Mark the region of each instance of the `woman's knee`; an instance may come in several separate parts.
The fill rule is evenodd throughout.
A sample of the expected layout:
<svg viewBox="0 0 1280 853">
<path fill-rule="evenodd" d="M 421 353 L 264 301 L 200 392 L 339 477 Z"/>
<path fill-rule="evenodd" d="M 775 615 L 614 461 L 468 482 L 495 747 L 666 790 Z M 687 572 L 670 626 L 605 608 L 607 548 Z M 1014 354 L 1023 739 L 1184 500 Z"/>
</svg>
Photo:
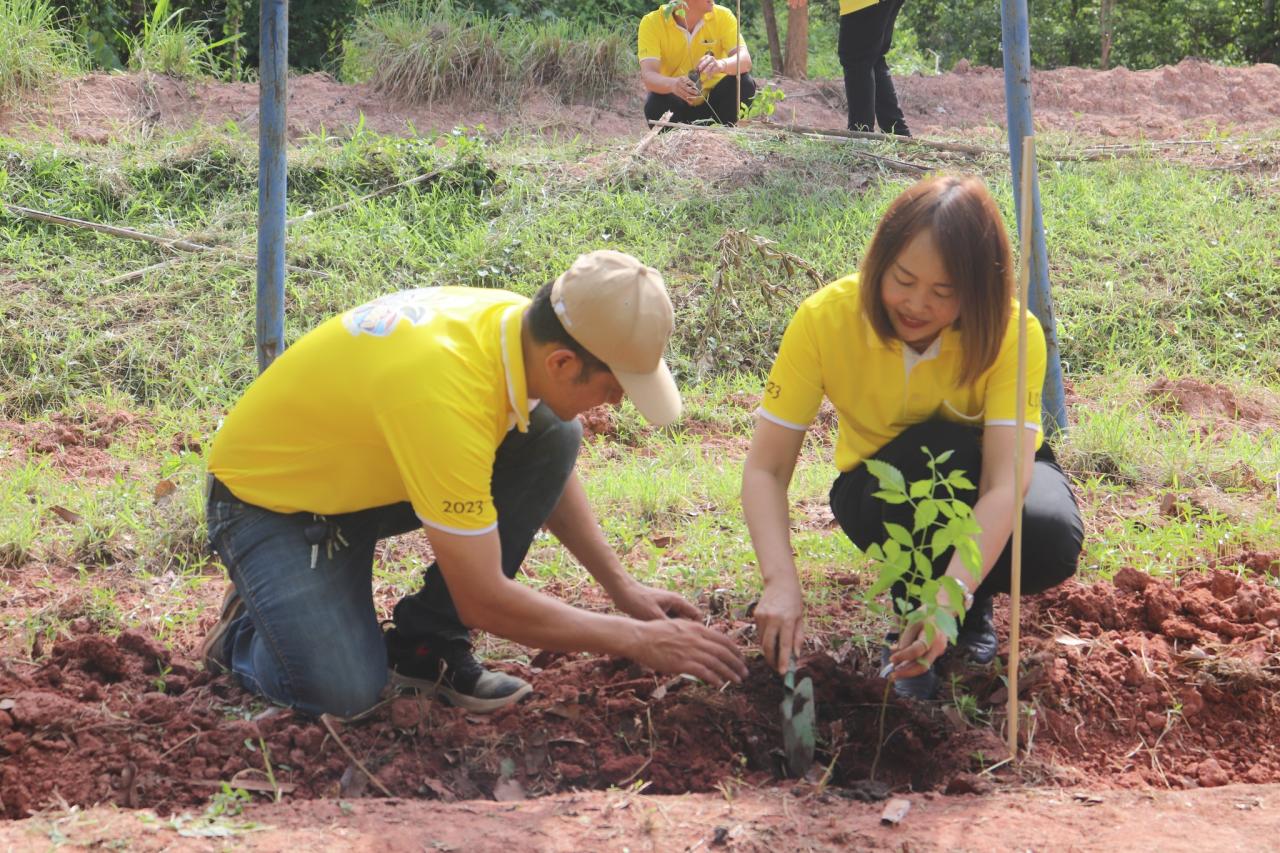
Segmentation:
<svg viewBox="0 0 1280 853">
<path fill-rule="evenodd" d="M 1083 525 L 1077 512 L 1034 513 L 1029 510 L 1024 516 L 1024 544 L 1023 548 L 1024 584 L 1029 595 L 1058 586 L 1076 573 L 1083 544 Z"/>
</svg>

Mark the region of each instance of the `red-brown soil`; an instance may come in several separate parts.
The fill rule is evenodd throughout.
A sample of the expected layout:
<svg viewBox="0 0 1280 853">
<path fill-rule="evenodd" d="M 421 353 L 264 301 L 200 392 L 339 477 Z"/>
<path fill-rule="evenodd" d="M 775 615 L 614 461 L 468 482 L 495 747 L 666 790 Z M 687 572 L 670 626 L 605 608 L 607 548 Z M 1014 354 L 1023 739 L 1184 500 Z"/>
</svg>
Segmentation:
<svg viewBox="0 0 1280 853">
<path fill-rule="evenodd" d="M 1252 136 L 1280 125 L 1280 66 L 1224 67 L 1187 59 L 1177 65 L 1143 71 L 1061 68 L 1033 74 L 1034 117 L 1037 131 L 1063 131 L 1078 139 L 1187 140 L 1213 135 Z M 642 135 L 642 94 L 637 87 L 606 107 L 567 105 L 540 93 L 532 93 L 518 110 L 499 111 L 470 103 L 413 104 L 390 101 L 366 85 L 345 85 L 322 73 L 291 78 L 288 93 L 289 132 L 294 138 L 323 130 L 339 134 L 362 119 L 366 128 L 383 133 L 425 132 L 482 125 L 490 131 L 527 130 L 562 137 L 581 136 L 597 140 Z M 216 127 L 232 121 L 249 130 L 257 125 L 257 84 L 191 83 L 164 77 L 96 73 L 61 83 L 40 102 L 0 111 L 0 134 L 27 137 L 67 136 L 79 141 L 101 144 L 115 137 L 188 128 L 199 122 Z M 962 64 L 949 74 L 900 76 L 894 80 L 907 118 L 916 135 L 926 136 L 970 136 L 974 130 L 1003 128 L 1005 123 L 1003 70 Z M 780 122 L 839 129 L 846 123 L 840 81 L 781 81 L 772 81 L 787 93 L 774 118 Z"/>
<path fill-rule="evenodd" d="M 87 629 L 58 641 L 39 661 L 8 660 L 0 668 L 0 797 L 6 817 L 20 818 L 57 802 L 148 807 L 166 813 L 199 805 L 224 781 L 262 791 L 278 786 L 291 799 L 372 796 L 383 790 L 402 798 L 504 800 L 647 781 L 649 793 L 711 792 L 728 785 L 756 788 L 783 783 L 779 722 L 780 682 L 757 658 L 744 685 L 716 691 L 681 678 L 664 679 L 625 661 L 543 654 L 518 670 L 536 685 L 531 700 L 489 716 L 479 716 L 411 696 L 392 697 L 361 722 L 325 724 L 284 709 L 259 707 L 225 678 L 212 678 L 137 630 L 111 638 Z M 1211 787 L 1236 782 L 1280 782 L 1280 718 L 1274 703 L 1280 679 L 1280 591 L 1266 581 L 1222 571 L 1186 576 L 1178 585 L 1124 569 L 1113 584 L 1068 584 L 1027 603 L 1022 688 L 1036 716 L 1023 730 L 1030 753 L 1021 780 L 1110 787 Z M 993 776 L 975 775 L 1002 759 L 1003 684 L 995 671 L 956 670 L 961 691 L 975 697 L 986 722 L 967 719 L 951 705 L 888 704 L 876 786 L 867 781 L 875 758 L 883 686 L 871 663 L 854 653 L 839 661 L 826 654 L 810 655 L 801 668 L 814 679 L 819 719 L 818 760 L 834 793 L 864 799 L 895 791 L 982 792 L 1018 779 L 1006 769 Z M 1280 555 L 1249 555 L 1237 561 L 1280 573 Z M 743 638 L 749 626 L 730 622 L 724 628 Z M 829 607 L 851 614 L 858 604 L 850 600 Z M 347 754 L 359 756 L 372 779 Z"/>
<path fill-rule="evenodd" d="M 865 783 L 875 754 L 882 685 L 861 653 L 810 654 L 804 665 L 815 681 L 820 719 L 818 760 L 832 771 L 825 786 L 780 777 L 779 681 L 755 661 L 747 683 L 718 693 L 683 679 L 662 679 L 622 661 L 543 655 L 527 666 L 504 664 L 534 681 L 535 694 L 519 707 L 483 718 L 411 697 L 393 698 L 363 721 L 331 725 L 258 704 L 224 678 L 210 678 L 189 661 L 200 625 L 176 629 L 161 646 L 148 634 L 79 619 L 74 567 L 54 561 L 0 567 L 14 595 L 0 610 L 52 610 L 74 622 L 57 640 L 15 653 L 12 637 L 0 643 L 0 815 L 0 847 L 45 849 L 58 838 L 147 849 L 218 843 L 178 837 L 182 814 L 198 813 L 223 781 L 254 790 L 262 800 L 278 789 L 284 802 L 252 809 L 252 819 L 275 828 L 234 837 L 234 846 L 262 849 L 818 849 L 1151 849 L 1258 848 L 1277 835 L 1278 789 L 1230 783 L 1280 783 L 1280 720 L 1275 706 L 1280 644 L 1280 554 L 1248 552 L 1219 559 L 1226 570 L 1156 581 L 1124 570 L 1114 584 L 1068 585 L 1024 605 L 1023 700 L 1035 713 L 1022 728 L 1028 755 L 1021 765 L 980 772 L 1001 758 L 1002 684 L 995 671 L 956 671 L 982 717 L 971 722 L 951 706 L 911 707 L 891 701 L 877 779 L 915 804 L 902 828 L 878 826 L 879 807 L 849 799 L 885 793 Z M 1280 127 L 1280 68 L 1225 68 L 1189 61 L 1152 71 L 1062 69 L 1035 74 L 1036 128 L 1086 140 L 1192 140 L 1206 135 L 1263 136 Z M 256 87 L 97 74 L 64 83 L 42 103 L 0 112 L 0 134 L 102 143 L 110 138 L 234 121 L 248 129 L 256 123 Z M 639 96 L 631 93 L 607 109 L 567 106 L 538 95 L 514 114 L 390 103 L 368 89 L 311 74 L 290 80 L 291 135 L 364 125 L 381 132 L 446 130 L 460 124 L 602 139 L 640 139 Z M 1002 72 L 978 68 L 898 81 L 903 104 L 917 135 L 998 139 L 1004 117 Z M 40 456 L 69 478 L 91 484 L 121 472 L 109 446 L 143 424 L 95 413 L 44 425 L 0 424 L 12 437 L 9 463 Z M 1216 386 L 1176 379 L 1150 388 L 1152 404 L 1206 424 L 1272 429 L 1275 415 Z M 843 126 L 838 84 L 786 82 L 782 121 L 822 127 Z M 139 822 L 140 811 L 80 810 L 96 803 L 178 814 L 164 833 Z M 126 609 L 145 600 L 150 581 L 112 576 Z M 858 605 L 851 600 L 825 605 L 827 623 L 847 624 Z M 587 431 L 615 437 L 616 420 L 589 416 Z M 801 508 L 809 527 L 831 525 L 823 506 Z M 703 792 L 674 798 L 639 796 L 629 789 L 646 783 L 645 794 Z M 721 613 L 750 655 L 751 639 Z M 213 604 L 216 582 L 193 593 Z M 1074 798 L 1058 785 L 1088 786 Z M 1211 791 L 1162 791 L 1224 785 Z"/>
</svg>

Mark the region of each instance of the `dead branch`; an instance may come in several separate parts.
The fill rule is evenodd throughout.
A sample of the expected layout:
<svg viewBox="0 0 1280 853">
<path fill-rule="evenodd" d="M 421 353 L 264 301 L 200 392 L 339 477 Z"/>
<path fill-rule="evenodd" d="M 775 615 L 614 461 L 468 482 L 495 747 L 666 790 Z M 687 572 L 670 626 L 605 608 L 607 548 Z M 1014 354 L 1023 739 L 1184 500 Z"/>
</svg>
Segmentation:
<svg viewBox="0 0 1280 853">
<path fill-rule="evenodd" d="M 320 720 L 338 745 L 347 756 L 387 798 L 392 798 L 393 796 L 383 783 L 372 774 L 368 769 L 354 754 L 341 739 L 331 721 L 331 714 L 322 714 Z"/>
<path fill-rule="evenodd" d="M 223 247 L 210 246 L 181 239 L 160 237 L 131 229 L 67 217 L 3 202 L 3 207 L 13 215 L 54 224 L 102 233 L 119 238 L 151 243 L 172 250 L 194 253 L 209 253 L 222 255 L 256 267 L 257 261 L 256 257 L 235 252 Z M 286 269 L 292 272 L 328 277 L 327 272 L 286 264 Z"/>
</svg>

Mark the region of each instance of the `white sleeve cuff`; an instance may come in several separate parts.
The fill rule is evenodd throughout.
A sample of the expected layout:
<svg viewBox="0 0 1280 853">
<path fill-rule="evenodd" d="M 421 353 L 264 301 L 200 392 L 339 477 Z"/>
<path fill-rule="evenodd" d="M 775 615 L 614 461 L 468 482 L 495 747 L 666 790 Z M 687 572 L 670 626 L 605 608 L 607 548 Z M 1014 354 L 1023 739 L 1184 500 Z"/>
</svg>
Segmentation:
<svg viewBox="0 0 1280 853">
<path fill-rule="evenodd" d="M 476 530 L 456 528 L 423 519 L 419 514 L 419 519 L 424 526 L 443 531 L 447 533 L 464 536 L 481 536 L 497 530 L 497 522 L 492 523 L 484 528 Z"/>
<path fill-rule="evenodd" d="M 985 426 L 1008 426 L 1017 427 L 1016 420 L 990 420 L 985 422 Z M 1038 422 L 1027 421 L 1024 425 L 1026 429 L 1029 429 L 1035 432 L 1041 432 L 1041 424 Z"/>
<path fill-rule="evenodd" d="M 803 432 L 807 431 L 808 426 L 794 423 L 780 418 L 768 412 L 763 407 L 759 407 L 755 410 L 755 414 L 769 421 L 778 425 L 789 429 Z"/>
</svg>

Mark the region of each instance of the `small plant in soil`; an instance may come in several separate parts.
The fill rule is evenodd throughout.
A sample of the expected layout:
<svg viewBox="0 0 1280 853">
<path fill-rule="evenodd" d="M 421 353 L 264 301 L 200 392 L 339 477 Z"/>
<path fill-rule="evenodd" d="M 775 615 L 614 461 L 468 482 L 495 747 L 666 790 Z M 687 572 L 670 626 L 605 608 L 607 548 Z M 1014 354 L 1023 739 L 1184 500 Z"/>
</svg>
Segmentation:
<svg viewBox="0 0 1280 853">
<path fill-rule="evenodd" d="M 956 489 L 972 490 L 976 488 L 962 470 L 954 470 L 942 475 L 937 468 L 952 456 L 951 449 L 935 457 L 928 448 L 923 447 L 931 477 L 908 484 L 900 470 L 880 460 L 869 459 L 864 462 L 881 487 L 873 496 L 891 505 L 909 504 L 913 511 L 912 530 L 898 523 L 885 522 L 886 542 L 868 547 L 867 553 L 877 578 L 864 594 L 869 608 L 882 613 L 887 609 L 878 601 L 880 595 L 892 589 L 896 596 L 890 609 L 898 636 L 910 626 L 924 622 L 924 640 L 931 645 L 939 629 L 953 642 L 958 632 L 957 618 L 963 611 L 965 592 L 958 581 L 951 577 L 934 578 L 932 561 L 953 547 L 960 556 L 962 564 L 976 581 L 981 574 L 981 555 L 976 539 L 981 531 L 970 506 L 956 497 Z M 869 777 L 874 780 L 884 740 L 884 720 L 891 683 L 886 683 L 881 709 L 877 749 Z M 945 594 L 945 603 L 940 602 L 940 592 Z"/>
<path fill-rule="evenodd" d="M 957 489 L 974 490 L 974 486 L 963 471 L 953 470 L 942 476 L 936 468 L 952 456 L 950 449 L 935 457 L 928 448 L 921 448 L 927 458 L 931 477 L 908 484 L 899 469 L 880 460 L 868 459 L 865 464 L 881 487 L 873 496 L 891 505 L 909 504 L 913 510 L 913 527 L 909 531 L 905 526 L 890 522 L 884 524 L 888 538 L 883 545 L 872 544 L 867 553 L 877 577 L 866 593 L 868 605 L 879 612 L 886 610 L 877 598 L 899 583 L 902 595 L 894 599 L 892 611 L 898 632 L 925 621 L 925 640 L 931 643 L 938 628 L 953 642 L 958 630 L 957 617 L 962 614 L 965 591 L 956 579 L 949 577 L 934 578 L 932 561 L 951 548 L 955 548 L 963 564 L 975 581 L 980 577 L 982 557 L 976 540 L 981 531 L 970 506 L 955 496 Z M 939 592 L 946 594 L 947 604 L 939 603 Z"/>
</svg>

